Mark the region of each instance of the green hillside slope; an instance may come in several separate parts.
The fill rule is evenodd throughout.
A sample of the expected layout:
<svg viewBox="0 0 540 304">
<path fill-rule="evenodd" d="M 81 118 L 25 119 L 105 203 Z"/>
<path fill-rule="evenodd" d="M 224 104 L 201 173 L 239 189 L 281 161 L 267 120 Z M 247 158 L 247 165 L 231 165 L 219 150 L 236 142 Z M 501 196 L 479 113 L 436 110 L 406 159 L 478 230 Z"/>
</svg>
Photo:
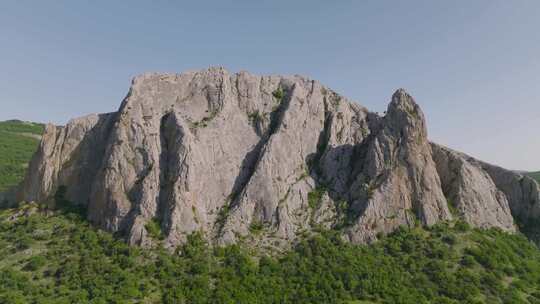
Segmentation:
<svg viewBox="0 0 540 304">
<path fill-rule="evenodd" d="M 438 225 L 430 229 L 401 230 L 370 246 L 357 246 L 344 243 L 330 231 L 303 241 L 293 250 L 278 258 L 254 255 L 238 246 L 210 249 L 198 235 L 190 236 L 188 244 L 171 254 L 163 249 L 145 250 L 128 246 L 108 233 L 91 228 L 79 215 L 65 211 L 45 214 L 34 205 L 26 205 L 18 208 L 0 212 L 0 303 L 540 303 L 540 251 L 523 236 L 507 234 L 497 230 L 470 230 L 466 224 L 459 222 L 452 228 L 445 224 Z"/>
<path fill-rule="evenodd" d="M 537 180 L 540 184 L 540 171 L 536 171 L 538 172 L 530 172 L 526 174 L 533 178 Z"/>
<path fill-rule="evenodd" d="M 5 121 L 0 123 L 0 193 L 18 184 L 22 179 L 24 175 L 27 163 L 36 149 L 39 142 L 38 136 L 43 132 L 43 125 L 34 123 L 30 123 L 18 121 Z"/>
</svg>

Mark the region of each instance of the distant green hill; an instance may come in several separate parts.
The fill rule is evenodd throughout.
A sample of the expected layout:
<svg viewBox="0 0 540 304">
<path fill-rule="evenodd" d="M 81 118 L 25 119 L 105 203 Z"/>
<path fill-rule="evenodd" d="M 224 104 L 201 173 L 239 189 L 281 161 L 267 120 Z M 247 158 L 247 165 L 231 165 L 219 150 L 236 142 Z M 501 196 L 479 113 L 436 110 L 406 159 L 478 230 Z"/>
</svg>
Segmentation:
<svg viewBox="0 0 540 304">
<path fill-rule="evenodd" d="M 38 145 L 39 141 L 38 136 L 42 134 L 44 126 L 41 124 L 18 121 L 18 120 L 4 121 L 0 123 L 0 193 L 18 184 L 22 180 L 28 162 Z"/>
<path fill-rule="evenodd" d="M 540 183 L 540 171 L 536 171 L 538 172 L 530 172 L 526 174 L 528 175 L 535 179 Z"/>
</svg>

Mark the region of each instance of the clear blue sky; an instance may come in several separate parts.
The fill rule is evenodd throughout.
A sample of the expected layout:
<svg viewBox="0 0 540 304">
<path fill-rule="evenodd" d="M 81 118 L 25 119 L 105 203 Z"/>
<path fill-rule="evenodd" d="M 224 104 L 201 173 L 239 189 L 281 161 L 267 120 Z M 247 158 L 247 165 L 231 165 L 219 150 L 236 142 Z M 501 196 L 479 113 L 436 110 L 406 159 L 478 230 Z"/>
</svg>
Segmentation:
<svg viewBox="0 0 540 304">
<path fill-rule="evenodd" d="M 513 169 L 540 170 L 540 1 L 531 0 L 417 1 L 190 1 L 190 5 L 174 1 L 5 1 L 0 2 L 0 120 L 15 118 L 64 124 L 69 118 L 95 112 L 115 111 L 127 92 L 132 76 L 147 71 L 177 72 L 220 65 L 232 71 L 247 70 L 260 74 L 302 74 L 318 80 L 375 111 L 383 112 L 395 88 L 404 87 L 414 96 L 427 114 L 431 139 L 485 160 Z"/>
</svg>

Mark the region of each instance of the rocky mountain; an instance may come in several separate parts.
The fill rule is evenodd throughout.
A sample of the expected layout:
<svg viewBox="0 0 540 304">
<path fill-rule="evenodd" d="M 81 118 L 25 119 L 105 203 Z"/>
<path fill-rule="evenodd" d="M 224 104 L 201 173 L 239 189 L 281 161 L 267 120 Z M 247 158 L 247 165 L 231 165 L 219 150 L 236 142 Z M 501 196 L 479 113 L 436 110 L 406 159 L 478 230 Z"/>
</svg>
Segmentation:
<svg viewBox="0 0 540 304">
<path fill-rule="evenodd" d="M 206 70 L 173 74 L 144 74 L 135 78 L 127 95 L 117 112 L 73 119 L 64 127 L 47 125 L 39 148 L 30 163 L 28 173 L 20 190 L 19 199 L 52 204 L 58 189 L 65 189 L 66 198 L 87 208 L 90 221 L 106 230 L 123 233 L 131 244 L 149 245 L 153 240 L 148 231 L 148 223 L 159 223 L 166 246 L 175 246 L 184 242 L 189 234 L 199 230 L 216 245 L 246 241 L 264 247 L 285 247 L 299 236 L 321 228 L 339 228 L 344 238 L 356 243 L 369 242 L 402 226 L 429 225 L 459 217 L 477 227 L 498 227 L 506 231 L 516 231 L 516 224 L 540 217 L 539 185 L 531 178 L 480 161 L 429 141 L 424 115 L 411 96 L 401 89 L 395 92 L 383 117 L 336 93 L 316 81 L 299 76 L 258 76 L 245 72 L 232 74 L 220 67 Z"/>
</svg>

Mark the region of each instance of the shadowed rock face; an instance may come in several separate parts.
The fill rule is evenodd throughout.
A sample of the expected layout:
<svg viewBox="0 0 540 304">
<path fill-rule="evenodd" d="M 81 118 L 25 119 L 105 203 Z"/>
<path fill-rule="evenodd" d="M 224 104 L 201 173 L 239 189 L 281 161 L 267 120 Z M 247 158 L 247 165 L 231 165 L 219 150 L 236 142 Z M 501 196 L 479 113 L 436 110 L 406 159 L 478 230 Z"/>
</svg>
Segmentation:
<svg viewBox="0 0 540 304">
<path fill-rule="evenodd" d="M 88 116 L 70 121 L 65 127 L 47 126 L 39 149 L 33 158 L 19 196 L 21 200 L 46 202 L 52 198 L 58 187 L 65 186 L 67 199 L 87 207 L 89 220 L 106 230 L 124 233 L 130 243 L 146 245 L 152 242 L 144 226 L 150 219 L 158 219 L 170 247 L 183 242 L 190 233 L 201 231 L 215 244 L 224 244 L 248 240 L 262 247 L 285 247 L 301 235 L 317 227 L 340 228 L 345 238 L 353 242 L 368 242 L 376 239 L 377 234 L 390 232 L 400 226 L 429 225 L 454 218 L 446 202 L 451 201 L 460 217 L 479 227 L 498 227 L 511 231 L 515 230 L 512 215 L 525 218 L 539 215 L 538 184 L 512 172 L 489 165 L 429 142 L 423 113 L 411 96 L 401 89 L 394 94 L 385 116 L 379 116 L 337 94 L 319 83 L 299 76 L 258 76 L 243 72 L 232 75 L 220 68 L 177 74 L 146 74 L 136 77 L 127 96 L 116 113 Z"/>
</svg>

